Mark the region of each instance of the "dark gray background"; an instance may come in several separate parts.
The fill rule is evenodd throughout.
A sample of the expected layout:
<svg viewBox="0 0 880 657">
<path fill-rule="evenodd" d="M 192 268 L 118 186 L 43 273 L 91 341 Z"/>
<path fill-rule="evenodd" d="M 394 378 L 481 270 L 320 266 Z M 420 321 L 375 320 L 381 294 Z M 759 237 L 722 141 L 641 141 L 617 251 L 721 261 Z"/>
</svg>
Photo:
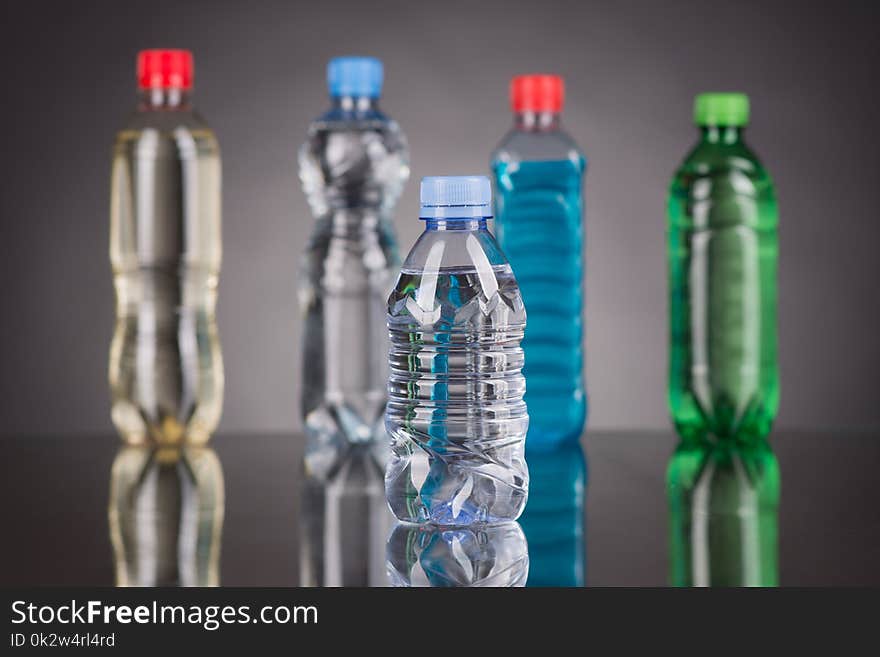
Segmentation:
<svg viewBox="0 0 880 657">
<path fill-rule="evenodd" d="M 141 47 L 188 47 L 196 53 L 196 102 L 218 133 L 224 157 L 224 262 L 220 288 L 219 323 L 228 376 L 222 431 L 286 431 L 298 428 L 299 325 L 295 300 L 297 262 L 312 223 L 297 177 L 295 155 L 310 120 L 325 107 L 324 63 L 333 55 L 362 53 L 380 56 L 387 66 L 384 105 L 409 134 L 413 174 L 395 216 L 404 252 L 418 235 L 417 188 L 421 175 L 485 172 L 489 153 L 510 124 L 506 88 L 513 73 L 555 71 L 567 79 L 566 125 L 591 160 L 588 176 L 587 356 L 592 428 L 665 428 L 666 280 L 664 209 L 667 180 L 696 137 L 691 122 L 692 95 L 703 90 L 741 90 L 751 94 L 753 115 L 749 138 L 776 179 L 781 212 L 780 325 L 783 396 L 780 426 L 865 429 L 880 425 L 876 377 L 880 360 L 877 319 L 878 175 L 877 85 L 880 56 L 876 3 L 698 2 L 308 2 L 151 2 L 10 2 L 3 5 L 0 71 L 4 87 L 0 209 L 3 317 L 0 353 L 3 434 L 110 431 L 106 367 L 113 320 L 113 296 L 107 252 L 110 147 L 114 133 L 135 103 L 134 57 Z"/>
</svg>

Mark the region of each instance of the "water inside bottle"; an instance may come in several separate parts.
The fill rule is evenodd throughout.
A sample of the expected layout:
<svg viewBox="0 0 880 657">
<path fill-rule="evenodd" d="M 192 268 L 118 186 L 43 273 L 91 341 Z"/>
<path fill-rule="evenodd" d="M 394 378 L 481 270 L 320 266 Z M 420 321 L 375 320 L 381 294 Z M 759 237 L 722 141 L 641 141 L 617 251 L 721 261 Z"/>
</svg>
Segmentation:
<svg viewBox="0 0 880 657">
<path fill-rule="evenodd" d="M 388 302 L 391 340 L 389 398 L 386 424 L 392 440 L 392 457 L 386 475 L 386 492 L 397 518 L 446 524 L 500 521 L 518 517 L 527 497 L 527 477 L 522 445 L 529 420 L 522 397 L 525 384 L 521 371 L 524 355 L 519 345 L 525 325 L 525 312 L 517 283 L 508 263 L 487 268 L 440 269 L 439 273 L 404 269 Z"/>
<path fill-rule="evenodd" d="M 351 445 L 388 441 L 383 426 L 387 381 L 387 333 L 384 314 L 386 301 L 399 266 L 399 256 L 390 213 L 409 174 L 407 142 L 398 125 L 378 110 L 375 99 L 359 99 L 363 106 L 349 108 L 337 98 L 332 108 L 311 124 L 308 138 L 299 152 L 300 177 L 316 223 L 302 262 L 299 293 L 301 311 L 304 321 L 301 408 L 307 437 L 306 468 L 309 474 L 325 480 L 344 458 Z"/>
</svg>

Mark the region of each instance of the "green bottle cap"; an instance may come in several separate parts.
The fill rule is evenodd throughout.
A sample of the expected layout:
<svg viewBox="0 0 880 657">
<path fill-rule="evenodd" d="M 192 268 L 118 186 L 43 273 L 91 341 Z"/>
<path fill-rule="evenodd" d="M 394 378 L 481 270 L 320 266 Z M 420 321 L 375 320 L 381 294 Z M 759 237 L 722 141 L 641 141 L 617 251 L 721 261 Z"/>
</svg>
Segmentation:
<svg viewBox="0 0 880 657">
<path fill-rule="evenodd" d="M 750 107 L 748 96 L 742 93 L 703 93 L 695 96 L 694 109 L 694 122 L 700 126 L 744 126 L 748 124 Z"/>
</svg>

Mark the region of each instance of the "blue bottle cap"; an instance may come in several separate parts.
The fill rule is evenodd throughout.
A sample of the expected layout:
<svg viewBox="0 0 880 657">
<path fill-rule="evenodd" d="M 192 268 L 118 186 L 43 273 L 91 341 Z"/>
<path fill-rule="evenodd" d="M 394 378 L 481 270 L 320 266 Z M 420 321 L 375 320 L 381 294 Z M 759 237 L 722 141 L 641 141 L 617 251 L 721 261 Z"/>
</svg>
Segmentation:
<svg viewBox="0 0 880 657">
<path fill-rule="evenodd" d="M 487 176 L 432 176 L 423 178 L 420 187 L 420 218 L 484 218 L 492 216 L 492 195 L 490 182 Z"/>
<path fill-rule="evenodd" d="M 378 98 L 381 94 L 383 82 L 383 65 L 381 61 L 372 57 L 350 56 L 352 57 L 338 57 L 330 60 L 327 67 L 327 80 L 329 92 L 332 97 L 341 97 L 346 96 Z"/>
</svg>

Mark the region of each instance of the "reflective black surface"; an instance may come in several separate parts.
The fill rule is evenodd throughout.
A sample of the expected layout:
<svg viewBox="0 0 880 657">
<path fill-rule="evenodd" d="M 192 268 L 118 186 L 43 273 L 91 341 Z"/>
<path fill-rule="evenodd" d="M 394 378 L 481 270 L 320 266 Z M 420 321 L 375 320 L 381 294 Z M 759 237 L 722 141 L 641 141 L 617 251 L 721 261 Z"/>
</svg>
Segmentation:
<svg viewBox="0 0 880 657">
<path fill-rule="evenodd" d="M 310 492 L 301 475 L 302 437 L 290 435 L 218 436 L 209 451 L 174 454 L 123 451 L 116 437 L 3 438 L 5 471 L 2 483 L 2 585 L 112 585 L 121 573 L 130 583 L 214 583 L 216 550 L 219 546 L 219 582 L 224 585 L 389 584 L 384 561 L 391 556 L 394 584 L 464 584 L 521 583 L 522 557 L 518 531 L 433 534 L 394 528 L 381 503 L 381 478 L 351 462 L 332 490 Z M 665 585 L 670 581 L 669 512 L 664 474 L 677 442 L 671 433 L 596 433 L 584 437 L 586 465 L 577 452 L 530 455 L 533 490 L 520 524 L 529 544 L 529 585 Z M 778 578 L 781 585 L 880 585 L 880 508 L 875 487 L 880 460 L 880 435 L 777 432 L 770 441 L 780 466 L 781 488 L 778 523 Z M 703 558 L 739 570 L 736 554 L 749 552 L 748 521 L 736 521 L 736 532 L 725 529 L 700 550 Z M 703 510 L 694 526 L 714 526 Z M 695 546 L 706 531 L 690 533 Z M 734 513 L 749 513 L 745 505 L 733 505 Z M 730 528 L 729 517 L 718 526 Z"/>
</svg>

